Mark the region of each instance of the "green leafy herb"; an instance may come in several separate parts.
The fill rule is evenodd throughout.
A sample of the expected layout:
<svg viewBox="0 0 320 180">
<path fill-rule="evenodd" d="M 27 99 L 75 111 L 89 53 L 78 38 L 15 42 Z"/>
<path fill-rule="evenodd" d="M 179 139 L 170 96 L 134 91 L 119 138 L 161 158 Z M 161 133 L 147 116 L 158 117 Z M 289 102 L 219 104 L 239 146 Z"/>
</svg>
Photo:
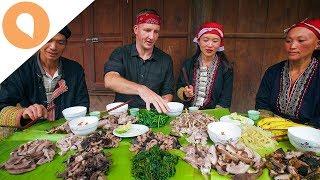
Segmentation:
<svg viewBox="0 0 320 180">
<path fill-rule="evenodd" d="M 139 112 L 138 118 L 138 122 L 139 124 L 143 124 L 147 126 L 152 128 L 157 127 L 161 127 L 165 125 L 169 121 L 170 117 L 165 114 L 161 113 L 161 114 L 154 110 L 152 110 L 140 109 Z"/>
<path fill-rule="evenodd" d="M 132 162 L 132 176 L 139 180 L 165 180 L 174 175 L 176 171 L 175 167 L 178 162 L 178 156 L 174 155 L 162 150 L 157 146 L 153 146 L 149 151 L 142 151 L 133 157 Z"/>
</svg>

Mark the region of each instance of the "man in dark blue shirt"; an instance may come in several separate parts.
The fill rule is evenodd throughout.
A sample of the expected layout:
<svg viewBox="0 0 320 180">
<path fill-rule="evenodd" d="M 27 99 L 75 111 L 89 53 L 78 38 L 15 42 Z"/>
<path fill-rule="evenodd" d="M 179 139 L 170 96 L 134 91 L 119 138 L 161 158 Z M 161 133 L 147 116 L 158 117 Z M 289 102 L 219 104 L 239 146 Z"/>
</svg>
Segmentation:
<svg viewBox="0 0 320 180">
<path fill-rule="evenodd" d="M 159 36 L 160 26 L 161 19 L 155 10 L 143 10 L 136 16 L 136 23 L 134 26 L 134 32 L 136 36 L 136 42 L 132 44 L 115 49 L 109 58 L 104 68 L 105 76 L 104 80 L 106 88 L 109 88 L 116 92 L 115 102 L 125 102 L 131 99 L 133 100 L 129 104 L 130 107 L 145 107 L 150 110 L 150 103 L 156 108 L 158 112 L 168 112 L 167 102 L 172 100 L 174 91 L 173 86 L 174 81 L 173 74 L 173 64 L 170 56 L 154 46 Z"/>
</svg>

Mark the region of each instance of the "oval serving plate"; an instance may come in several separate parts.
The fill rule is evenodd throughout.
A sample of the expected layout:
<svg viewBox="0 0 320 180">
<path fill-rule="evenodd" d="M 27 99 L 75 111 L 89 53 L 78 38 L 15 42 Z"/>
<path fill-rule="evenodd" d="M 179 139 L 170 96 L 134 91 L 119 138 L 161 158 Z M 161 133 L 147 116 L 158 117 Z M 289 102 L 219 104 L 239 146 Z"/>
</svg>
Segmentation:
<svg viewBox="0 0 320 180">
<path fill-rule="evenodd" d="M 124 138 L 129 137 L 133 137 L 141 135 L 149 131 L 149 128 L 147 126 L 140 124 L 132 124 L 130 129 L 127 132 L 123 133 L 118 133 L 115 131 L 116 129 L 113 130 L 113 134 L 118 137 Z"/>
</svg>

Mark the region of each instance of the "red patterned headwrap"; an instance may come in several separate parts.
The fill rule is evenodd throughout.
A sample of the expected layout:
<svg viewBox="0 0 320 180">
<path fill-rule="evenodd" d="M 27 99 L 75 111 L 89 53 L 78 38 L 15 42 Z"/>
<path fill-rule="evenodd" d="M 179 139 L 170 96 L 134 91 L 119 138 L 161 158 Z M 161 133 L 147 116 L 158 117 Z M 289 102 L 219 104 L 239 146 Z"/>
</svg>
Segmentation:
<svg viewBox="0 0 320 180">
<path fill-rule="evenodd" d="M 295 24 L 288 28 L 284 30 L 285 34 L 286 34 L 292 29 L 298 27 L 302 27 L 306 28 L 310 30 L 316 35 L 319 40 L 320 38 L 320 19 L 306 19 L 302 21 L 296 24 Z"/>
<path fill-rule="evenodd" d="M 218 47 L 218 51 L 224 51 L 224 43 L 223 39 L 224 35 L 223 30 L 223 25 L 220 24 L 215 22 L 208 22 L 203 24 L 202 24 L 198 30 L 196 35 L 192 42 L 194 42 L 198 44 L 199 42 L 200 37 L 204 34 L 213 34 L 218 35 L 221 39 L 221 43 L 219 49 Z"/>
<path fill-rule="evenodd" d="M 137 16 L 136 19 L 136 25 L 145 23 L 150 24 L 162 25 L 161 24 L 161 20 L 160 16 L 159 16 L 156 14 L 152 12 L 145 12 L 147 13 L 142 13 Z"/>
</svg>

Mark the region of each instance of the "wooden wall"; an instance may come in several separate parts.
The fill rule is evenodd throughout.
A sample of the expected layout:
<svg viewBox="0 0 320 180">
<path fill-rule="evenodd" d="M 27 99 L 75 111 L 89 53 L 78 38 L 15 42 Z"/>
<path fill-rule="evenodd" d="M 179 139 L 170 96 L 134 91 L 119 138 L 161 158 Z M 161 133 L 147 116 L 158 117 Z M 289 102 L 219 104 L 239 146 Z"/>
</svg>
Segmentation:
<svg viewBox="0 0 320 180">
<path fill-rule="evenodd" d="M 283 48 L 283 30 L 298 21 L 310 17 L 320 17 L 320 0 L 209 0 L 192 0 L 194 7 L 192 11 L 193 22 L 191 27 L 194 29 L 203 22 L 208 21 L 216 21 L 224 25 L 225 35 L 225 51 L 234 69 L 234 82 L 233 95 L 232 110 L 237 111 L 245 111 L 254 107 L 255 103 L 255 96 L 259 86 L 260 82 L 265 70 L 270 66 L 286 58 Z"/>
</svg>

